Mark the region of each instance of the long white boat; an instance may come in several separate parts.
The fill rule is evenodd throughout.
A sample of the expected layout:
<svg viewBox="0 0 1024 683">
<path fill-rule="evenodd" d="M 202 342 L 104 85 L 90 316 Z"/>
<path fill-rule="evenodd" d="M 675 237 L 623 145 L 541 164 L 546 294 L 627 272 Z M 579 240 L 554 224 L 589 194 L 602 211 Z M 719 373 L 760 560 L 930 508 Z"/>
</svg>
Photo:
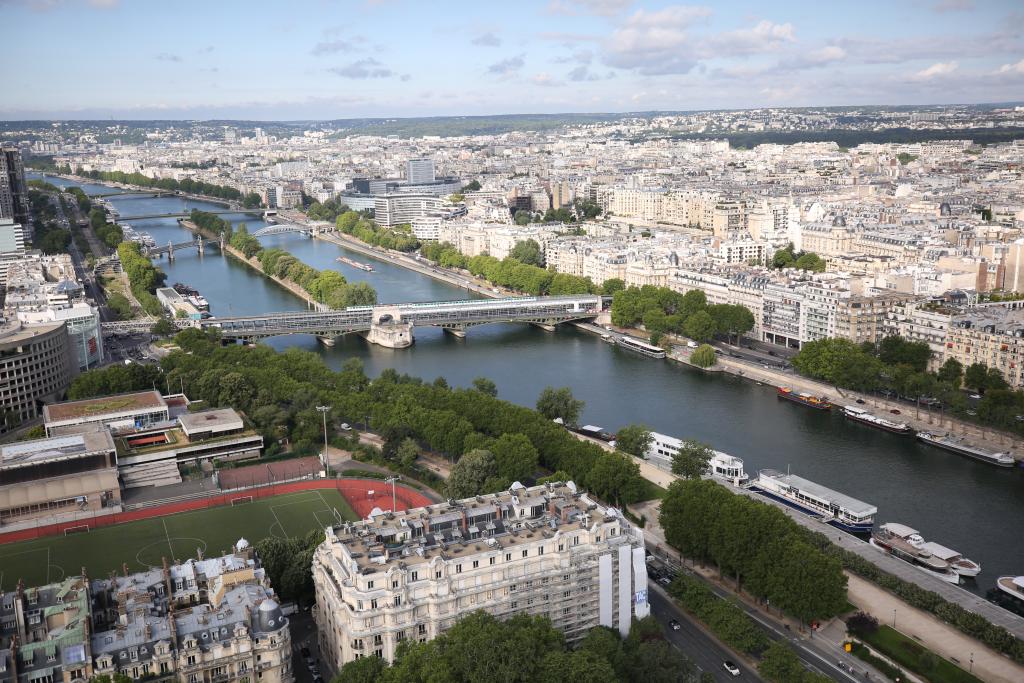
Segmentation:
<svg viewBox="0 0 1024 683">
<path fill-rule="evenodd" d="M 624 335 L 616 338 L 616 343 L 621 347 L 641 354 L 653 358 L 666 358 L 666 351 L 660 347 L 655 346 L 636 338 Z"/>
<path fill-rule="evenodd" d="M 1024 576 L 1002 576 L 997 579 L 997 588 L 1001 591 L 1019 600 L 1024 601 Z"/>
<path fill-rule="evenodd" d="M 1009 452 L 993 452 L 964 443 L 962 439 L 954 437 L 948 434 L 937 434 L 929 432 L 919 432 L 917 436 L 918 440 L 935 447 L 965 456 L 981 462 L 1001 467 L 1013 467 L 1017 462 Z"/>
<path fill-rule="evenodd" d="M 895 422 L 872 414 L 857 406 L 845 406 L 843 410 L 844 415 L 849 419 L 889 432 L 899 434 L 914 434 L 912 429 L 906 422 Z"/>
<path fill-rule="evenodd" d="M 744 469 L 744 461 L 740 458 L 718 451 L 713 451 L 713 455 L 709 461 L 706 475 L 725 481 L 736 486 L 743 486 L 750 480 Z M 683 443 L 682 439 L 651 431 L 652 439 L 646 454 L 646 458 L 649 462 L 662 469 L 671 471 L 673 457 Z"/>
<path fill-rule="evenodd" d="M 764 469 L 759 472 L 758 479 L 750 486 L 752 490 L 815 517 L 844 531 L 857 534 L 870 534 L 878 508 L 874 506 L 795 475 L 786 474 L 770 469 Z"/>
<path fill-rule="evenodd" d="M 873 546 L 902 560 L 922 571 L 949 583 L 956 584 L 960 583 L 960 575 L 948 560 L 934 554 L 919 533 L 914 529 L 902 524 L 890 522 L 882 525 L 879 530 L 873 533 L 869 542 Z"/>
</svg>

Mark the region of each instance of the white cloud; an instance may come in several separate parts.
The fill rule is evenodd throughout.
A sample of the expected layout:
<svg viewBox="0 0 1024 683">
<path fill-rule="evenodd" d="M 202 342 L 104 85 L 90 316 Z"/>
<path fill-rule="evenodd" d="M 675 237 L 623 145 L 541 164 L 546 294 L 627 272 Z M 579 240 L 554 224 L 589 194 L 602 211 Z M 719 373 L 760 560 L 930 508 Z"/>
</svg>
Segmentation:
<svg viewBox="0 0 1024 683">
<path fill-rule="evenodd" d="M 531 80 L 536 85 L 548 87 L 562 84 L 549 74 L 544 71 L 533 76 Z"/>
<path fill-rule="evenodd" d="M 1024 75 L 1024 59 L 1012 64 L 1009 63 L 1001 65 L 995 73 L 999 75 L 1004 75 L 1008 74 L 1017 75 Z"/>
<path fill-rule="evenodd" d="M 751 28 L 742 29 L 726 32 L 712 38 L 708 42 L 708 56 L 723 56 L 742 55 L 773 51 L 796 41 L 795 31 L 793 25 L 789 23 L 780 24 L 763 19 Z"/>
<path fill-rule="evenodd" d="M 475 38 L 471 41 L 472 45 L 491 47 L 497 47 L 502 44 L 502 40 L 492 32 L 487 32 Z"/>
<path fill-rule="evenodd" d="M 947 76 L 958 69 L 958 62 L 954 61 L 948 62 L 938 62 L 924 69 L 917 72 L 914 77 L 919 80 L 930 80 Z"/>
<path fill-rule="evenodd" d="M 522 68 L 525 64 L 524 55 L 521 54 L 516 56 L 499 61 L 492 64 L 487 69 L 488 73 L 506 76 L 513 74 Z"/>
<path fill-rule="evenodd" d="M 611 66 L 624 69 L 633 69 L 642 74 L 653 75 L 689 72 L 696 64 L 695 51 L 687 29 L 695 22 L 710 15 L 712 11 L 707 7 L 675 5 L 656 11 L 638 10 L 627 19 L 622 27 L 614 31 L 606 43 L 607 53 L 604 60 Z"/>
<path fill-rule="evenodd" d="M 341 77 L 362 80 L 368 79 L 389 78 L 397 75 L 394 71 L 386 67 L 376 59 L 372 58 L 364 58 L 356 61 L 344 66 L 331 68 L 329 71 Z"/>
<path fill-rule="evenodd" d="M 629 7 L 634 4 L 634 0 L 551 0 L 546 11 L 552 14 L 565 14 L 569 15 L 582 14 L 593 14 L 603 16 L 614 16 L 624 11 Z"/>
</svg>

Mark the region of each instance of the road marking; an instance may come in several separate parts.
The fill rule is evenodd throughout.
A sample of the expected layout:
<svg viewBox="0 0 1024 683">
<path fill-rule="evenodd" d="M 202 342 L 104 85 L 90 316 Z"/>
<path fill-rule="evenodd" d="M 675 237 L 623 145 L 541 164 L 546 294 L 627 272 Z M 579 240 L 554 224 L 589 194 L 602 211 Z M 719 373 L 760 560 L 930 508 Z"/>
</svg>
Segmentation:
<svg viewBox="0 0 1024 683">
<path fill-rule="evenodd" d="M 173 547 L 169 533 L 167 529 L 165 519 L 162 519 L 162 524 L 165 531 L 165 537 L 168 544 L 172 562 L 175 560 L 174 554 Z"/>
</svg>

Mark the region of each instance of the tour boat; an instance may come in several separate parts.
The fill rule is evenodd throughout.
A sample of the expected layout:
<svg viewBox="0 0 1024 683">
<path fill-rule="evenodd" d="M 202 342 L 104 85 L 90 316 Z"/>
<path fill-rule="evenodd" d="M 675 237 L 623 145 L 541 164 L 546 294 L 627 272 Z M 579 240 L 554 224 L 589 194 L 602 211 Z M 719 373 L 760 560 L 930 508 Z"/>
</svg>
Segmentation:
<svg viewBox="0 0 1024 683">
<path fill-rule="evenodd" d="M 1016 461 L 1009 452 L 995 452 L 965 444 L 962 439 L 946 434 L 941 435 L 928 432 L 919 432 L 916 437 L 923 442 L 941 449 L 965 456 L 978 461 L 1001 467 L 1015 467 Z"/>
<path fill-rule="evenodd" d="M 833 404 L 823 397 L 817 397 L 805 392 L 796 392 L 788 387 L 779 387 L 777 391 L 778 398 L 791 401 L 814 409 L 827 411 L 832 409 Z"/>
<path fill-rule="evenodd" d="M 665 350 L 659 347 L 650 344 L 639 339 L 627 336 L 621 336 L 616 339 L 617 345 L 630 350 L 652 358 L 665 358 L 666 354 Z"/>
<path fill-rule="evenodd" d="M 820 519 L 833 526 L 849 533 L 862 534 L 870 533 L 873 526 L 873 516 L 878 512 L 876 507 L 797 476 L 783 473 L 770 469 L 764 469 L 759 472 L 758 479 L 751 485 L 751 490 Z"/>
<path fill-rule="evenodd" d="M 709 460 L 707 473 L 712 477 L 724 480 L 737 486 L 743 486 L 748 482 L 749 478 L 744 469 L 744 461 L 740 458 L 718 451 L 714 451 L 713 457 Z"/>
<path fill-rule="evenodd" d="M 336 261 L 367 272 L 373 272 L 374 268 L 370 265 L 356 261 L 347 257 L 341 256 L 336 259 Z"/>
<path fill-rule="evenodd" d="M 997 579 L 997 588 L 1001 591 L 1019 600 L 1024 601 L 1024 576 L 1002 576 Z"/>
<path fill-rule="evenodd" d="M 893 433 L 906 435 L 913 434 L 912 428 L 904 422 L 896 422 L 880 417 L 874 415 L 856 406 L 845 406 L 843 412 L 846 417 L 852 420 L 886 431 Z"/>
<path fill-rule="evenodd" d="M 960 574 L 956 572 L 948 561 L 933 554 L 927 546 L 924 540 L 916 530 L 900 523 L 886 523 L 881 526 L 879 530 L 873 533 L 869 542 L 873 546 L 890 554 L 910 564 L 916 568 L 949 583 L 956 584 L 960 583 Z"/>
</svg>

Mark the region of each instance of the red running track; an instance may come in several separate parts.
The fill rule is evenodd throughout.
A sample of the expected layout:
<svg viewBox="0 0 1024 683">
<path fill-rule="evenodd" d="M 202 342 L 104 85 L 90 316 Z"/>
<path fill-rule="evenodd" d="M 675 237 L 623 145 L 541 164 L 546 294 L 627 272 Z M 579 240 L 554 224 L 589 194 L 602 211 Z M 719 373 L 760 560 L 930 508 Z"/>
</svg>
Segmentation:
<svg viewBox="0 0 1024 683">
<path fill-rule="evenodd" d="M 62 534 L 65 529 L 86 525 L 91 528 L 108 526 L 199 509 L 230 505 L 232 500 L 247 496 L 257 499 L 310 490 L 334 489 L 345 498 L 357 515 L 365 519 L 375 506 L 383 510 L 392 510 L 391 486 L 379 480 L 345 478 L 341 479 L 302 481 L 272 485 L 220 494 L 204 498 L 161 505 L 87 519 L 74 520 L 4 533 L 0 534 L 0 544 L 15 542 Z M 427 496 L 405 486 L 395 485 L 395 497 L 398 511 L 434 504 Z"/>
</svg>

